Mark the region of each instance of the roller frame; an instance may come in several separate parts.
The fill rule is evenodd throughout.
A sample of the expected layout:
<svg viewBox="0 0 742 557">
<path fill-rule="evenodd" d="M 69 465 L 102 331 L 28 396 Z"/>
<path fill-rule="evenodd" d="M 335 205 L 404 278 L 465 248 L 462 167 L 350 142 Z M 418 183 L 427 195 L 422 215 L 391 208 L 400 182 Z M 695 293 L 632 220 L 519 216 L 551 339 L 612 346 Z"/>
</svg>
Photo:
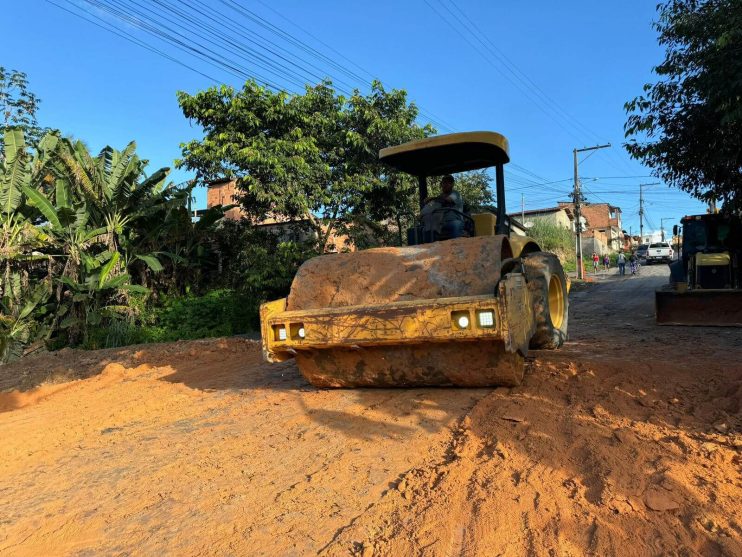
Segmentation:
<svg viewBox="0 0 742 557">
<path fill-rule="evenodd" d="M 489 341 L 503 343 L 506 352 L 526 355 L 529 343 L 534 330 L 533 310 L 525 278 L 521 273 L 510 273 L 499 282 L 496 295 L 431 299 L 297 311 L 286 311 L 286 298 L 261 305 L 261 326 L 264 356 L 267 361 L 278 362 L 288 360 L 298 351 L 328 350 L 340 348 L 358 348 L 377 346 L 416 345 L 428 343 Z M 483 328 L 477 324 L 476 310 L 495 310 L 495 327 Z M 458 329 L 452 321 L 452 312 L 468 312 L 470 325 L 467 329 Z M 307 333 L 304 339 L 296 338 L 290 331 L 301 323 Z M 278 340 L 274 331 L 277 326 L 284 326 L 288 334 L 286 340 Z"/>
</svg>

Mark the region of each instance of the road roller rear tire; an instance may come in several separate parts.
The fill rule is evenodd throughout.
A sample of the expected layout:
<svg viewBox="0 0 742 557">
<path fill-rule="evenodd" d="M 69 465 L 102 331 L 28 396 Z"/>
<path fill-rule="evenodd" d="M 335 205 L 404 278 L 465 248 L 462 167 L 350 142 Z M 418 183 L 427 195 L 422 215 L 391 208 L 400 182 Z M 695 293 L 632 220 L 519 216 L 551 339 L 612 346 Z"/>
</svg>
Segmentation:
<svg viewBox="0 0 742 557">
<path fill-rule="evenodd" d="M 541 252 L 534 252 L 523 257 L 523 267 L 531 298 L 534 313 L 535 331 L 530 343 L 530 349 L 556 349 L 563 345 L 567 338 L 568 324 L 568 304 L 567 281 L 564 271 L 557 257 L 551 253 Z"/>
</svg>

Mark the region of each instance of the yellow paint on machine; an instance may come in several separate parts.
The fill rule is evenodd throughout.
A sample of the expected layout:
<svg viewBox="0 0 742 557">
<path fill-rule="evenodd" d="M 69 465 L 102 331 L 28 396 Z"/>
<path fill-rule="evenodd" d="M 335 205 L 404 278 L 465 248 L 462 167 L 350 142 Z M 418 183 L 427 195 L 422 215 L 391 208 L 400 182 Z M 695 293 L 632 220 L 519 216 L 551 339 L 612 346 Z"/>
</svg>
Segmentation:
<svg viewBox="0 0 742 557">
<path fill-rule="evenodd" d="M 261 305 L 261 329 L 266 360 L 275 362 L 284 361 L 299 351 L 345 347 L 361 348 L 365 347 L 459 341 L 487 341 L 504 343 L 507 352 L 526 353 L 533 323 L 526 283 L 520 275 L 507 276 L 501 283 L 498 296 L 477 296 L 394 302 L 384 304 L 292 311 L 286 311 L 286 298 Z"/>
</svg>

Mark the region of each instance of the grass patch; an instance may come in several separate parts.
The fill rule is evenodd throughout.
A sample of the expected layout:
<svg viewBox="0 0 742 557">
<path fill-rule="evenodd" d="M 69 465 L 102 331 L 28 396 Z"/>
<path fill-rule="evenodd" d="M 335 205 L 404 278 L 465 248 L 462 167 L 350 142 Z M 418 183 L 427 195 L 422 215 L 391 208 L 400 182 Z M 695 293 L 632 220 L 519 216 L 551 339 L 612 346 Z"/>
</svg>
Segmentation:
<svg viewBox="0 0 742 557">
<path fill-rule="evenodd" d="M 575 239 L 573 233 L 569 230 L 547 220 L 535 220 L 532 227 L 528 231 L 529 235 L 539 244 L 542 250 L 554 253 L 559 259 L 565 271 L 566 272 L 576 272 Z"/>
</svg>

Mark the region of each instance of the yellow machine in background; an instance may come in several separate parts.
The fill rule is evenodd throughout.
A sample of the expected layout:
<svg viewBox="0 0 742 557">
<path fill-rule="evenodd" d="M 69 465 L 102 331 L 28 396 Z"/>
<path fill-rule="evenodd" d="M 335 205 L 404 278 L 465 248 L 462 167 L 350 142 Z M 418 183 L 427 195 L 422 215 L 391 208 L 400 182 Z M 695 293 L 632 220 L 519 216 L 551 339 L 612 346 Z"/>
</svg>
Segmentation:
<svg viewBox="0 0 742 557">
<path fill-rule="evenodd" d="M 655 293 L 656 319 L 658 324 L 677 325 L 742 326 L 742 222 L 739 217 L 715 213 L 687 216 L 682 219 L 682 247 L 678 259 L 670 264 L 671 273 L 670 284 Z M 673 233 L 677 237 L 679 230 L 675 225 Z"/>
<path fill-rule="evenodd" d="M 468 132 L 428 138 L 381 150 L 380 159 L 395 168 L 418 177 L 421 203 L 428 197 L 427 177 L 494 166 L 496 170 L 497 214 L 466 215 L 470 237 L 446 239 L 416 227 L 408 232 L 409 246 L 400 248 L 379 248 L 352 253 L 323 255 L 308 261 L 297 272 L 289 297 L 262 305 L 261 320 L 264 356 L 274 363 L 294 357 L 302 374 L 314 385 L 325 387 L 456 385 L 463 386 L 517 385 L 523 378 L 523 359 L 529 348 L 557 348 L 566 340 L 568 319 L 567 280 L 557 257 L 543 252 L 531 238 L 510 236 L 510 225 L 505 211 L 504 166 L 509 160 L 507 138 L 494 132 Z"/>
</svg>

